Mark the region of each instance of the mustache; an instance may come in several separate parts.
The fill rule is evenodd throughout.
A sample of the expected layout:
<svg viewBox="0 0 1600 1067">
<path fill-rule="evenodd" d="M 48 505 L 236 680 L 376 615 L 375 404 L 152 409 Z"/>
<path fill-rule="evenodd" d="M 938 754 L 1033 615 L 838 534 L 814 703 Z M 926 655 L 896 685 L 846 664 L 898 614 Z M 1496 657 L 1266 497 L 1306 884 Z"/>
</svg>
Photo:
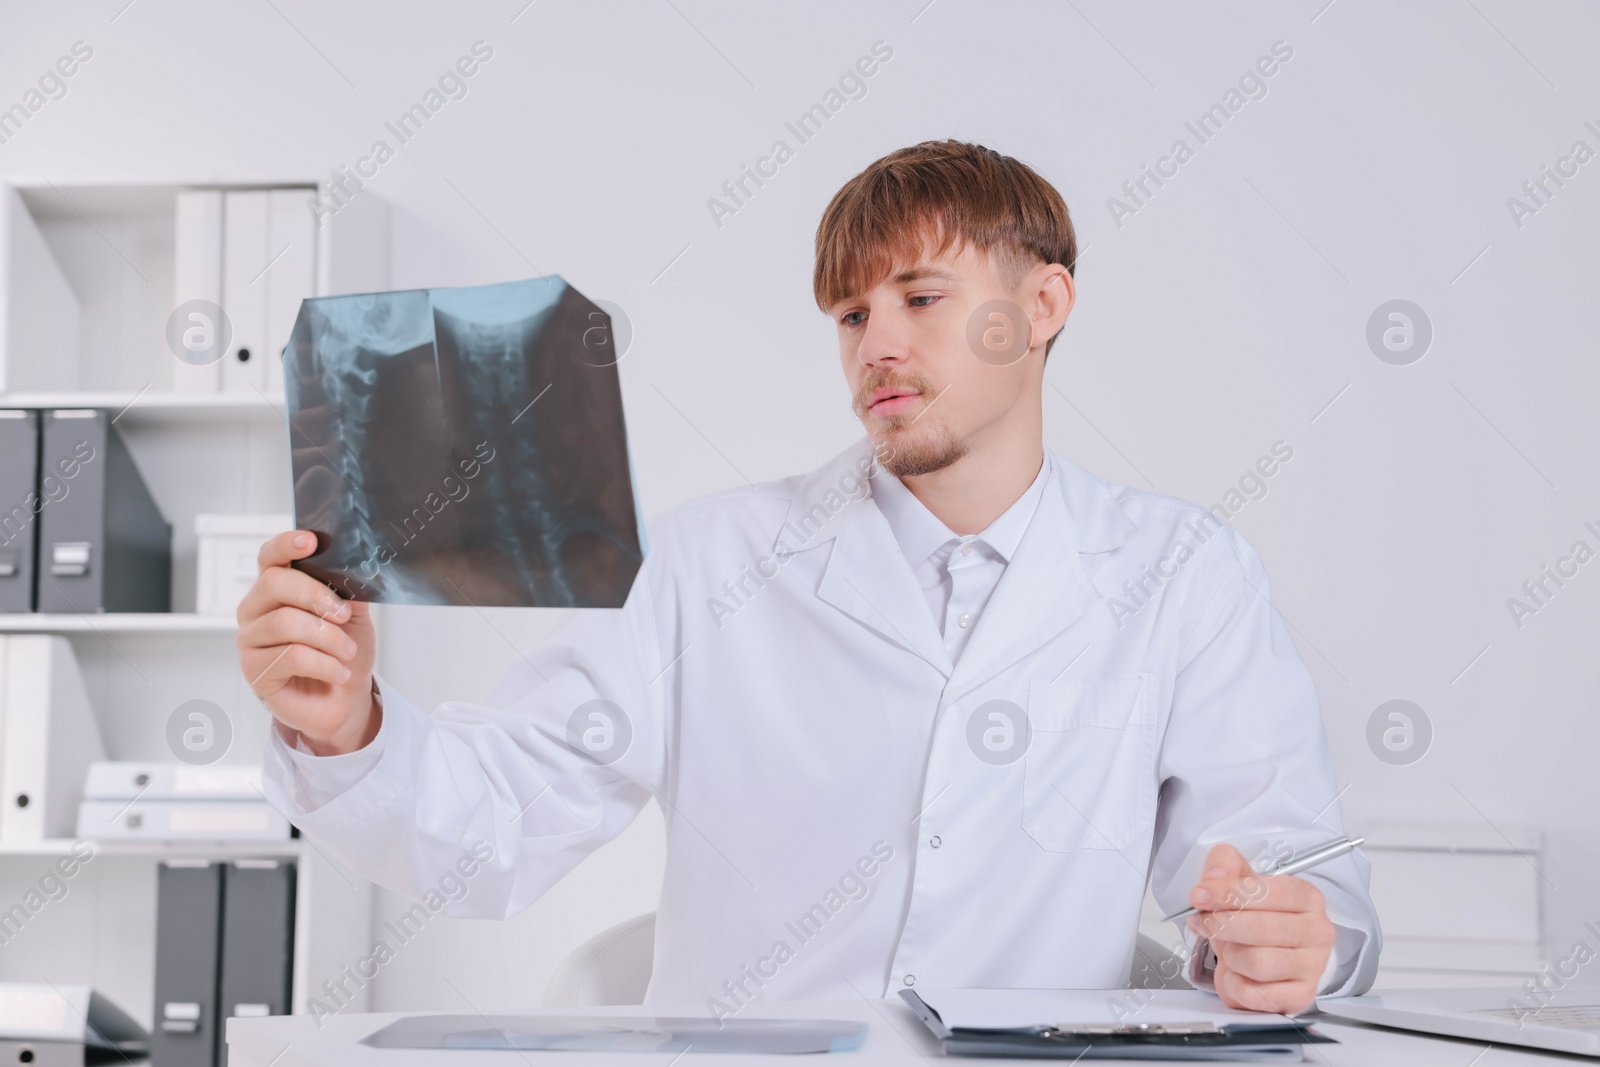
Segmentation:
<svg viewBox="0 0 1600 1067">
<path fill-rule="evenodd" d="M 892 388 L 918 392 L 924 395 L 934 395 L 937 391 L 930 379 L 921 374 L 895 375 L 884 372 L 869 376 L 855 393 L 852 403 L 853 410 L 859 418 L 866 414 L 872 403 L 872 393 L 881 388 Z"/>
</svg>

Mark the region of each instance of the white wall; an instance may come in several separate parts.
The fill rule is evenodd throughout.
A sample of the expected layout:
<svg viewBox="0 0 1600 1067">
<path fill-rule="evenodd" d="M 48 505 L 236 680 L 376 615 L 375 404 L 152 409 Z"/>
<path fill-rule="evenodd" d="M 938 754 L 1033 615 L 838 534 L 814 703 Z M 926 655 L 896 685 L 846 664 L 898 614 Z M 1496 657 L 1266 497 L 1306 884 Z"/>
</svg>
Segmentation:
<svg viewBox="0 0 1600 1067">
<path fill-rule="evenodd" d="M 777 6 L 714 0 L 588 4 L 203 3 L 111 0 L 12 12 L 0 42 L 0 106 L 8 106 L 77 39 L 95 55 L 0 151 L 0 175 L 72 180 L 253 180 L 325 173 L 353 161 L 477 39 L 495 55 L 371 183 L 394 206 L 395 287 L 482 282 L 553 272 L 627 309 L 636 340 L 621 369 L 643 507 L 652 515 L 693 495 L 811 467 L 855 436 L 828 323 L 810 303 L 810 244 L 819 213 L 837 186 L 883 152 L 929 137 L 975 139 L 1031 163 L 1059 187 L 1074 210 L 1083 247 L 1079 305 L 1049 365 L 1047 442 L 1100 474 L 1211 504 L 1280 438 L 1295 454 L 1234 521 L 1265 556 L 1277 600 L 1317 681 L 1350 820 L 1542 826 L 1547 836 L 1545 947 L 1560 954 L 1600 912 L 1596 773 L 1600 562 L 1591 562 L 1519 630 L 1505 600 L 1600 523 L 1597 313 L 1600 162 L 1589 163 L 1519 228 L 1505 201 L 1579 139 L 1600 150 L 1600 79 L 1592 55 L 1600 14 L 1584 3 L 1439 2 L 1135 3 L 814 2 Z M 655 812 L 510 927 L 458 923 L 432 930 L 378 979 L 374 1008 L 460 1005 L 536 1002 L 555 959 L 589 932 L 649 907 L 662 860 Z M 514 652 L 471 612 L 390 612 L 388 670 L 419 701 L 484 694 Z M 879 39 L 895 56 L 742 210 L 716 227 L 705 201 L 775 140 Z M 1294 58 L 1137 213 L 1115 224 L 1106 201 L 1170 144 L 1279 39 Z M 1368 314 L 1393 297 L 1420 303 L 1435 325 L 1431 351 L 1410 367 L 1380 363 L 1363 340 Z M 1395 696 L 1417 701 L 1434 723 L 1432 751 L 1409 767 L 1378 761 L 1364 739 L 1371 711 Z M 494 625 L 520 641 L 548 628 L 542 613 L 501 612 Z"/>
</svg>

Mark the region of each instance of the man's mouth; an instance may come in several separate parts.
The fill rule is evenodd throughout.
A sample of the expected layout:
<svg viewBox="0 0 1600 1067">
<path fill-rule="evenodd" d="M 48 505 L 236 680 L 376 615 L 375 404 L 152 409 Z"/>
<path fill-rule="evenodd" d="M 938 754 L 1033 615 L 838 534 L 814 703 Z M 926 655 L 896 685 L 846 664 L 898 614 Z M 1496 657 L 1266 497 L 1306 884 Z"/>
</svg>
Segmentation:
<svg viewBox="0 0 1600 1067">
<path fill-rule="evenodd" d="M 910 408 L 921 395 L 920 391 L 905 387 L 880 387 L 871 394 L 869 410 L 874 416 L 887 417 L 901 413 Z"/>
</svg>

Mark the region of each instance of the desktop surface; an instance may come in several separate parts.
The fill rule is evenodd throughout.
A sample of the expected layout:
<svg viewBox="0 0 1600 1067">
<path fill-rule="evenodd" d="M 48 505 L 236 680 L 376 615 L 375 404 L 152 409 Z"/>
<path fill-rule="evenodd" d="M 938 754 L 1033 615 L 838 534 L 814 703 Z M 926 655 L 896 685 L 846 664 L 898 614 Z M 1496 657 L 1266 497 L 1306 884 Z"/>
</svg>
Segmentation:
<svg viewBox="0 0 1600 1067">
<path fill-rule="evenodd" d="M 230 1067 L 405 1067 L 427 1065 L 431 1067 L 540 1067 L 544 1064 L 581 1063 L 604 1067 L 649 1067 L 663 1063 L 662 1054 L 464 1050 L 456 1051 L 379 1049 L 361 1043 L 361 1039 L 410 1012 L 313 1016 L 309 1015 L 229 1019 L 227 1025 Z M 687 1052 L 673 1063 L 702 1062 L 720 1067 L 831 1062 L 881 1065 L 921 1065 L 942 1055 L 937 1042 L 898 997 L 888 1000 L 777 1002 L 759 1004 L 738 1017 L 859 1020 L 870 1024 L 865 1042 L 858 1051 L 806 1057 Z M 1313 1015 L 1305 1020 L 1341 1044 L 1316 1046 L 1305 1062 L 1405 1067 L 1481 1067 L 1586 1062 L 1578 1057 L 1498 1046 L 1478 1060 L 1487 1043 L 1424 1035 Z M 641 1015 L 703 1017 L 704 1004 L 682 1005 L 620 1006 L 553 1010 L 547 1014 Z M 486 1014 L 505 1014 L 504 1005 L 479 1005 Z M 1117 1060 L 1121 1063 L 1147 1062 L 1171 1065 L 1174 1061 Z"/>
</svg>

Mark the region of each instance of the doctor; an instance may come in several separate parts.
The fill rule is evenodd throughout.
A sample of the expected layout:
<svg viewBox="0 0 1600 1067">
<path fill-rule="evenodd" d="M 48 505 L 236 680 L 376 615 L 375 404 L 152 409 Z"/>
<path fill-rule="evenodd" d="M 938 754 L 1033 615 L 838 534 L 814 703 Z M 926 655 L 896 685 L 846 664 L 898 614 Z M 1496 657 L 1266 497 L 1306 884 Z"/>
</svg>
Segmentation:
<svg viewBox="0 0 1600 1067">
<path fill-rule="evenodd" d="M 655 799 L 665 816 L 668 847 L 648 1001 L 701 1002 L 719 1019 L 758 999 L 880 997 L 912 985 L 1111 988 L 1126 985 L 1147 879 L 1163 911 L 1200 906 L 1184 927 L 1190 979 L 1238 1008 L 1296 1012 L 1321 995 L 1365 992 L 1381 947 L 1364 858 L 1353 854 L 1296 877 L 1256 878 L 1252 872 L 1340 833 L 1337 791 L 1312 681 L 1271 601 L 1262 560 L 1239 532 L 1187 501 L 1106 481 L 1043 447 L 1041 398 L 1046 356 L 1074 305 L 1075 235 L 1059 193 L 1026 165 L 980 146 L 945 140 L 896 151 L 850 180 L 827 207 L 816 236 L 815 298 L 836 323 L 842 370 L 867 437 L 812 472 L 694 500 L 658 517 L 625 608 L 571 612 L 549 638 L 519 657 L 483 702 L 448 701 L 429 714 L 373 673 L 376 639 L 366 604 L 345 602 L 288 563 L 314 551 L 308 532 L 286 533 L 262 547 L 260 578 L 239 609 L 241 669 L 276 721 L 264 766 L 268 796 L 306 834 L 366 877 L 417 899 L 469 863 L 475 874 L 447 914 L 495 918 L 517 914 Z"/>
</svg>

